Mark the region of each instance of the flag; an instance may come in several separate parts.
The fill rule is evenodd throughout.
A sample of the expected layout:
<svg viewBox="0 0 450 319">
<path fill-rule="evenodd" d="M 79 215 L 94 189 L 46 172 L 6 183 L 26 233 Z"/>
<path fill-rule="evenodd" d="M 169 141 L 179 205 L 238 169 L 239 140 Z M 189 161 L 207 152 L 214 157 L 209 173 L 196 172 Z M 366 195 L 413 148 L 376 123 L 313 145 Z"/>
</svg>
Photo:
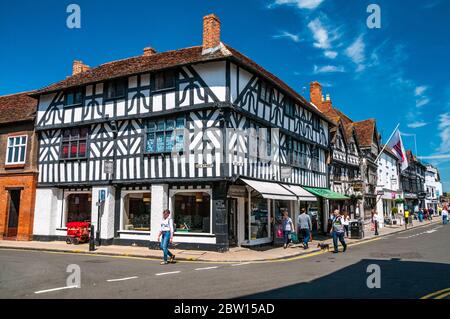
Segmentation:
<svg viewBox="0 0 450 319">
<path fill-rule="evenodd" d="M 398 158 L 400 162 L 401 166 L 401 171 L 404 171 L 408 166 L 408 161 L 406 155 L 405 149 L 403 144 L 400 131 L 397 128 L 387 146 L 394 152 Z"/>
</svg>

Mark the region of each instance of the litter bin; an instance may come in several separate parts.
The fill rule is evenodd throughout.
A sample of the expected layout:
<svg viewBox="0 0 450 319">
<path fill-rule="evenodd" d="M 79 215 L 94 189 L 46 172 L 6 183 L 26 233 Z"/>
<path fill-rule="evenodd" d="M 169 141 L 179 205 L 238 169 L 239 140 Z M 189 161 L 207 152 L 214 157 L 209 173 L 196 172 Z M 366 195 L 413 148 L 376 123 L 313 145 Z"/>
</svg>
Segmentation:
<svg viewBox="0 0 450 319">
<path fill-rule="evenodd" d="M 364 236 L 363 225 L 362 220 L 357 220 L 359 221 L 354 221 L 350 222 L 350 234 L 352 239 L 362 239 Z"/>
</svg>

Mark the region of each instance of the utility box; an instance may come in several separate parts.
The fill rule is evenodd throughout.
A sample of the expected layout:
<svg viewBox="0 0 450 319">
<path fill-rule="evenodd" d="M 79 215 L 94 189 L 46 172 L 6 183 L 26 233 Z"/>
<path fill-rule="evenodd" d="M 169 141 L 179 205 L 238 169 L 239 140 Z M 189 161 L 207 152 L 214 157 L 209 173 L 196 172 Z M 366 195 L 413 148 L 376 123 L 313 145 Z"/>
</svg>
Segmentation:
<svg viewBox="0 0 450 319">
<path fill-rule="evenodd" d="M 363 224 L 362 220 L 357 220 L 359 221 L 354 221 L 350 222 L 350 235 L 352 239 L 363 239 L 364 237 L 364 233 Z"/>
</svg>

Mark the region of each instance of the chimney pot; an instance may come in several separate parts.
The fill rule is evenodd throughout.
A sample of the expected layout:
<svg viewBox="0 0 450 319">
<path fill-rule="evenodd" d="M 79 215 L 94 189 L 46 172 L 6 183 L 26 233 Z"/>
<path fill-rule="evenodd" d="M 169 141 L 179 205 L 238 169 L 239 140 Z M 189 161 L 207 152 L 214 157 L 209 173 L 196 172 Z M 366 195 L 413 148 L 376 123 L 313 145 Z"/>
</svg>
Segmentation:
<svg viewBox="0 0 450 319">
<path fill-rule="evenodd" d="M 220 36 L 221 28 L 221 23 L 218 17 L 214 14 L 210 14 L 203 18 L 203 54 L 208 53 L 219 47 L 221 42 Z"/>
<path fill-rule="evenodd" d="M 82 73 L 90 69 L 90 67 L 89 66 L 84 64 L 81 60 L 74 60 L 73 62 L 72 75 L 76 75 L 77 74 Z"/>
<path fill-rule="evenodd" d="M 154 48 L 150 47 L 147 47 L 143 49 L 143 56 L 151 56 L 155 54 L 156 54 L 156 50 Z"/>
</svg>

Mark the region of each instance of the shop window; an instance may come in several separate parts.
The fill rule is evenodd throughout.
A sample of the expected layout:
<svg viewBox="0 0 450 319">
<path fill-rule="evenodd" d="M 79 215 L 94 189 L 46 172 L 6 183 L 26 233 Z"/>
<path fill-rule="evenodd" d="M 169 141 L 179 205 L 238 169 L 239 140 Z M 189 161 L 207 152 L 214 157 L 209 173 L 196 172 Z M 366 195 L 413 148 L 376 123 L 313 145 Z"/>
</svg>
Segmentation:
<svg viewBox="0 0 450 319">
<path fill-rule="evenodd" d="M 259 195 L 252 195 L 251 200 L 250 230 L 250 240 L 254 240 L 263 238 L 267 238 L 269 235 L 268 227 L 269 223 L 268 204 L 268 200 L 263 198 Z"/>
<path fill-rule="evenodd" d="M 174 210 L 174 221 L 177 232 L 198 233 L 210 233 L 211 229 L 210 225 L 211 219 L 211 198 L 209 194 L 204 192 L 180 192 L 175 194 L 172 198 Z"/>
<path fill-rule="evenodd" d="M 124 230 L 150 231 L 151 223 L 151 193 L 133 193 L 127 194 L 124 198 L 124 206 L 123 225 Z"/>
<path fill-rule="evenodd" d="M 87 142 L 88 128 L 84 127 L 85 128 L 75 128 L 67 129 L 63 130 L 63 134 L 61 148 L 61 152 L 60 157 L 63 159 L 81 159 L 86 158 L 87 154 Z"/>
<path fill-rule="evenodd" d="M 147 122 L 146 153 L 162 153 L 175 151 L 179 152 L 184 150 L 184 137 L 185 121 L 184 117 L 178 117 L 180 118 L 173 119 L 154 121 Z"/>
<path fill-rule="evenodd" d="M 91 194 L 86 193 L 84 194 L 69 194 L 66 201 L 67 205 L 67 222 L 72 222 L 91 221 Z"/>
<path fill-rule="evenodd" d="M 159 72 L 154 75 L 155 86 L 154 90 L 156 91 L 161 90 L 175 89 L 175 72 L 173 71 L 162 71 L 164 72 Z"/>
<path fill-rule="evenodd" d="M 27 136 L 25 135 L 21 136 L 14 136 L 8 137 L 7 149 L 6 162 L 7 165 L 13 164 L 25 164 L 26 156 L 26 154 Z"/>
<path fill-rule="evenodd" d="M 125 96 L 126 85 L 126 80 L 124 79 L 120 79 L 116 80 L 113 80 L 106 82 L 106 98 L 109 99 L 121 98 Z"/>
</svg>

